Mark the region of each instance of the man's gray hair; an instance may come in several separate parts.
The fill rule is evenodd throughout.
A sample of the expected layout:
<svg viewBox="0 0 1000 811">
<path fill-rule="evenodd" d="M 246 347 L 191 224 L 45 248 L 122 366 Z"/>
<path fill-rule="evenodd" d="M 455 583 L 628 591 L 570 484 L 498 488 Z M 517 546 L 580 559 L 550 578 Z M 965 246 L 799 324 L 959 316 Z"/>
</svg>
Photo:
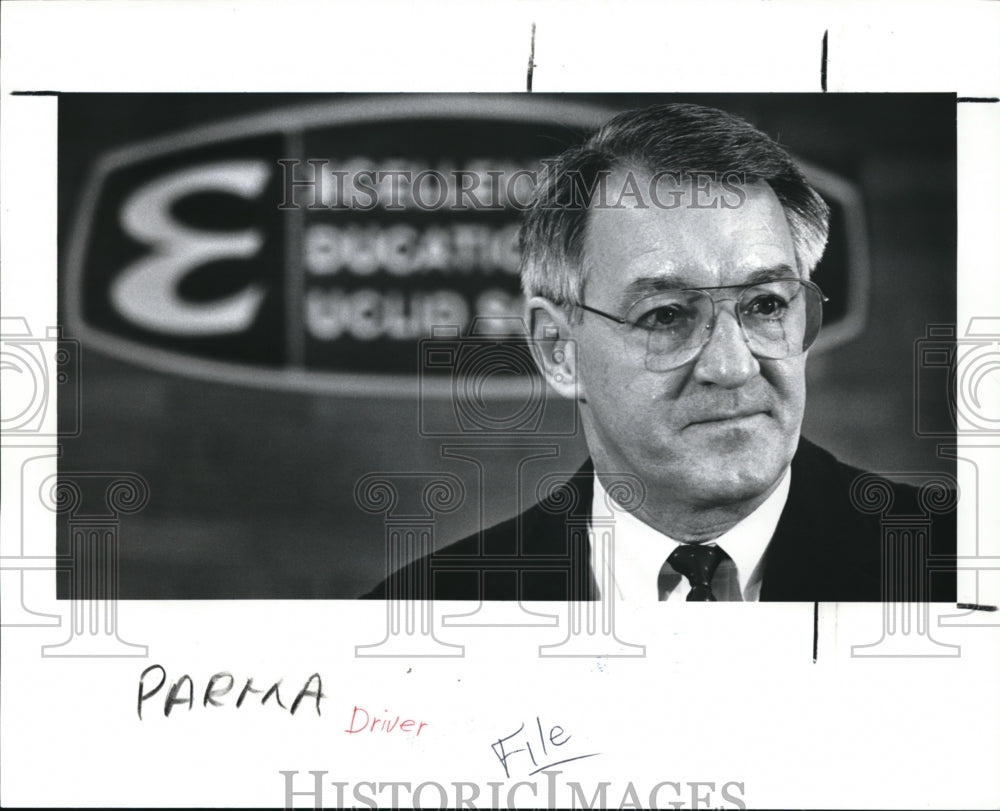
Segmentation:
<svg viewBox="0 0 1000 811">
<path fill-rule="evenodd" d="M 771 187 L 783 207 L 793 241 L 799 274 L 808 279 L 822 256 L 828 238 L 829 209 L 785 150 L 768 136 L 737 116 L 712 108 L 689 104 L 666 104 L 620 113 L 608 121 L 581 146 L 571 148 L 546 163 L 526 211 L 520 234 L 522 287 L 526 296 L 543 296 L 558 304 L 581 304 L 584 284 L 583 249 L 589 210 L 586 197 L 595 189 L 599 179 L 618 167 L 689 177 L 694 173 L 709 173 L 717 177 L 738 176 L 745 182 L 764 181 Z"/>
</svg>

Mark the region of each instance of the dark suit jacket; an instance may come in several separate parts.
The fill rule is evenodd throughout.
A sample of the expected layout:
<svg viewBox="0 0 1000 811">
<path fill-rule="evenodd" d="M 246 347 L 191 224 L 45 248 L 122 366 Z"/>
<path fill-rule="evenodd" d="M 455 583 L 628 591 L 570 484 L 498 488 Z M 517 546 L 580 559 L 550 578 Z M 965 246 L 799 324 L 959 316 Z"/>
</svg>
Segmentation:
<svg viewBox="0 0 1000 811">
<path fill-rule="evenodd" d="M 871 476 L 852 498 L 852 484 L 865 472 L 841 463 L 828 452 L 802 438 L 793 459 L 789 496 L 764 558 L 761 601 L 952 601 L 956 600 L 954 492 L 919 493 L 918 488 Z M 362 597 L 373 599 L 556 600 L 598 599 L 597 585 L 591 572 L 588 533 L 593 492 L 593 468 L 589 462 L 547 499 L 515 517 L 422 558 L 396 572 Z M 897 555 L 903 546 L 912 557 L 910 568 L 900 568 Z M 897 584 L 888 592 L 882 582 Z"/>
</svg>

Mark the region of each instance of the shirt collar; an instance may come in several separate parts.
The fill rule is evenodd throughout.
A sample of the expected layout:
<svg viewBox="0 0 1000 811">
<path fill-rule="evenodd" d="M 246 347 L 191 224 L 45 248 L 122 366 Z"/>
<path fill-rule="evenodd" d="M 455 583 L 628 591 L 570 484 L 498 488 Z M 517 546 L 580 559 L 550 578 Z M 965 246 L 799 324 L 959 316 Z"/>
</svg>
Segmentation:
<svg viewBox="0 0 1000 811">
<path fill-rule="evenodd" d="M 619 598 L 628 600 L 657 599 L 656 576 L 664 561 L 680 543 L 650 526 L 623 508 L 607 494 L 595 472 L 591 522 L 598 542 L 601 536 L 600 528 L 614 525 L 614 556 L 610 570 L 602 564 L 599 543 L 591 543 L 591 563 L 603 597 L 607 587 L 613 584 Z M 763 572 L 761 562 L 776 528 L 788 496 L 791 475 L 789 467 L 773 492 L 754 511 L 712 542 L 722 548 L 735 564 L 740 591 L 745 600 L 757 600 Z"/>
</svg>

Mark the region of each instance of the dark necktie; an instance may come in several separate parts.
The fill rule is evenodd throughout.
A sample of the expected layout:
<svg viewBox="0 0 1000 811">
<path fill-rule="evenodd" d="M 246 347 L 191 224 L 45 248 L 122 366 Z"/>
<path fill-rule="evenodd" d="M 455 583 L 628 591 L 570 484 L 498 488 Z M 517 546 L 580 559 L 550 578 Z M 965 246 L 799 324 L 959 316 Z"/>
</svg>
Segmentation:
<svg viewBox="0 0 1000 811">
<path fill-rule="evenodd" d="M 711 582 L 716 569 L 721 561 L 728 557 L 719 546 L 693 543 L 683 543 L 678 546 L 667 559 L 666 563 L 676 571 L 685 576 L 690 584 L 691 588 L 686 601 L 717 601 L 711 589 Z M 661 569 L 661 580 L 665 573 Z"/>
</svg>

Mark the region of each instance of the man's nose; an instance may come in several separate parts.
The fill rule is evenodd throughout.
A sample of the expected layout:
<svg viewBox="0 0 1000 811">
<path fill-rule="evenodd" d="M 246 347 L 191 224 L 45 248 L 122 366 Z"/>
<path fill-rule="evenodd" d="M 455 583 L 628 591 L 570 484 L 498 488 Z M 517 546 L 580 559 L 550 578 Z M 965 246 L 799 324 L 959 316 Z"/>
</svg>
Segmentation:
<svg viewBox="0 0 1000 811">
<path fill-rule="evenodd" d="M 697 382 L 714 384 L 726 388 L 738 388 L 760 372 L 760 365 L 745 342 L 741 328 L 734 314 L 719 310 L 708 342 L 702 349 L 696 361 L 694 372 Z"/>
</svg>

